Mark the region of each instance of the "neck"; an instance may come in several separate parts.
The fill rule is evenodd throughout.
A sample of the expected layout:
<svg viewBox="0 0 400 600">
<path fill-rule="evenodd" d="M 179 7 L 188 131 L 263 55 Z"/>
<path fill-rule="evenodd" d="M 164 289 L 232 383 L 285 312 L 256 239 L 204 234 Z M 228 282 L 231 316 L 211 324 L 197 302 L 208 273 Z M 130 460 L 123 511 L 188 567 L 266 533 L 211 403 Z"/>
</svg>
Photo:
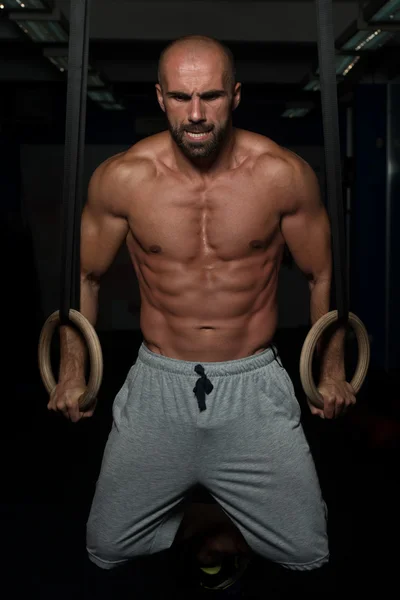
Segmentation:
<svg viewBox="0 0 400 600">
<path fill-rule="evenodd" d="M 177 167 L 180 171 L 188 174 L 213 175 L 219 172 L 229 169 L 232 163 L 232 159 L 235 145 L 235 130 L 231 123 L 228 127 L 226 136 L 222 144 L 217 153 L 209 157 L 203 158 L 191 158 L 187 157 L 171 137 L 172 147 Z"/>
</svg>

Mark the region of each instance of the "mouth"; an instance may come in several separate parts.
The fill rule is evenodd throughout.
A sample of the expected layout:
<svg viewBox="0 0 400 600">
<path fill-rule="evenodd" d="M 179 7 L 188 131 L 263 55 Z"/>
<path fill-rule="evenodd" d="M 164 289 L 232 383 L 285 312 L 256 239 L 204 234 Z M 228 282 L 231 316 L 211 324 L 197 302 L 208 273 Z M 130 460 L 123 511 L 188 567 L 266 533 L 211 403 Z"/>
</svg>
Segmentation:
<svg viewBox="0 0 400 600">
<path fill-rule="evenodd" d="M 211 136 L 211 131 L 201 132 L 192 132 L 185 130 L 185 136 L 192 141 L 203 141 L 207 139 Z"/>
</svg>

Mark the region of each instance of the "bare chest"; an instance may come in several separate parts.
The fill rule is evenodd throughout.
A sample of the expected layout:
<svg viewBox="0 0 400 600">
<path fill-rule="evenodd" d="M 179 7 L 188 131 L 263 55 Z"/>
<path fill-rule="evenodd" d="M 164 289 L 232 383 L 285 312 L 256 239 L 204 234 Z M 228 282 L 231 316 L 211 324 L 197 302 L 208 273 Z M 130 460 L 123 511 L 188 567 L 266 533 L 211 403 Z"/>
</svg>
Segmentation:
<svg viewBox="0 0 400 600">
<path fill-rule="evenodd" d="M 210 185 L 191 186 L 175 182 L 153 187 L 151 194 L 145 192 L 139 195 L 132 205 L 129 218 L 132 238 L 128 241 L 131 250 L 149 255 L 161 255 L 184 262 L 215 260 L 230 261 L 266 251 L 274 245 L 279 234 L 280 213 L 279 208 L 279 199 L 273 189 L 263 189 L 249 178 L 234 178 Z"/>
</svg>

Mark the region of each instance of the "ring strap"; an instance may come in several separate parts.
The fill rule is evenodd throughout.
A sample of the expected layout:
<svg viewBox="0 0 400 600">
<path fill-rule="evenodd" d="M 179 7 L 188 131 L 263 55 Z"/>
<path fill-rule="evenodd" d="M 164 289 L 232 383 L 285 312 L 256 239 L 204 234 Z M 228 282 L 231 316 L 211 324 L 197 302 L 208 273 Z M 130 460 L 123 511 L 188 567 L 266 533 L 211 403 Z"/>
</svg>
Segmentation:
<svg viewBox="0 0 400 600">
<path fill-rule="evenodd" d="M 344 323 L 348 321 L 349 304 L 347 278 L 345 267 L 345 251 L 346 247 L 341 166 L 340 139 L 337 90 L 334 29 L 333 20 L 332 0 L 316 0 L 318 40 L 319 72 L 321 91 L 325 157 L 326 186 L 327 200 L 331 223 L 334 279 L 336 294 L 336 301 L 339 320 Z"/>
<path fill-rule="evenodd" d="M 80 225 L 82 206 L 82 189 L 85 133 L 89 32 L 89 20 L 88 16 L 89 0 L 70 0 L 70 27 L 68 65 L 67 101 L 66 112 L 63 196 L 62 227 L 60 322 L 64 324 L 69 323 L 69 314 L 70 308 L 80 310 Z"/>
</svg>

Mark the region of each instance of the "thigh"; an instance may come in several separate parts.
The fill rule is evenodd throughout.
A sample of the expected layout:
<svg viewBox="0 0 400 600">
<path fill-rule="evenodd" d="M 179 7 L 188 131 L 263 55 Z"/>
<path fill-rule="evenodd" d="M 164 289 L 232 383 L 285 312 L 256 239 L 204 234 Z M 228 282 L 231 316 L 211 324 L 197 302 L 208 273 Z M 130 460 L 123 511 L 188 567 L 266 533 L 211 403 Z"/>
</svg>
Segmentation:
<svg viewBox="0 0 400 600">
<path fill-rule="evenodd" d="M 135 556 L 158 552 L 170 547 L 182 517 L 182 501 L 188 489 L 194 484 L 196 466 L 195 455 L 195 437 L 188 427 L 179 429 L 178 424 L 165 419 L 159 408 L 160 404 L 157 397 L 145 400 L 139 378 L 135 377 L 135 385 L 126 382 L 117 397 L 113 406 L 114 422 L 105 449 L 87 525 L 87 549 L 92 560 L 105 568 L 116 566 Z"/>
<path fill-rule="evenodd" d="M 319 566 L 328 560 L 328 546 L 326 530 L 326 510 L 312 456 L 300 422 L 300 409 L 290 380 L 285 370 L 275 362 L 249 381 L 241 418 L 227 423 L 209 445 L 206 462 L 204 483 L 219 503 L 240 529 L 251 548 L 260 555 L 290 568 L 307 569 Z"/>
</svg>

